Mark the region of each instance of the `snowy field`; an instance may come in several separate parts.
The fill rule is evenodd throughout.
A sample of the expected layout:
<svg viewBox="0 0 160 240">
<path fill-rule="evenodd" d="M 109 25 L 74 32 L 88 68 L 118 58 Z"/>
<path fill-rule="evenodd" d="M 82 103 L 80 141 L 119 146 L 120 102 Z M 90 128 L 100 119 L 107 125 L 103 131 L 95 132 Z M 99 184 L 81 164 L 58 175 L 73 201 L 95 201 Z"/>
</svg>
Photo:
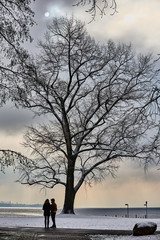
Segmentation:
<svg viewBox="0 0 160 240">
<path fill-rule="evenodd" d="M 135 224 L 139 222 L 155 222 L 157 225 L 157 230 L 160 231 L 160 219 L 156 219 L 124 218 L 120 218 L 100 216 L 82 216 L 64 215 L 60 214 L 56 216 L 56 220 L 57 228 L 67 228 L 88 229 L 98 229 L 119 230 L 132 230 Z M 0 228 L 1 226 L 14 227 L 42 227 L 44 226 L 44 222 L 43 217 L 1 217 L 0 220 Z M 156 234 L 154 235 L 137 237 L 133 236 L 109 236 L 107 235 L 103 236 L 97 235 L 99 236 L 91 236 L 91 240 L 109 240 L 107 239 L 114 240 L 160 240 L 160 234 Z"/>
</svg>

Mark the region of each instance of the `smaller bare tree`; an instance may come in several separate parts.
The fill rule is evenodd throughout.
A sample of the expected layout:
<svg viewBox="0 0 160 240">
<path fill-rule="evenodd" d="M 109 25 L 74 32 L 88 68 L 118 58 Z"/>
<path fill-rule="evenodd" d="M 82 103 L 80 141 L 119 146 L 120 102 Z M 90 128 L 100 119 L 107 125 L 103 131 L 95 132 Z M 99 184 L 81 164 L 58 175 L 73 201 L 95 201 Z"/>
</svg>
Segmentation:
<svg viewBox="0 0 160 240">
<path fill-rule="evenodd" d="M 22 47 L 22 43 L 28 40 L 32 41 L 30 34 L 30 27 L 35 23 L 33 19 L 35 13 L 30 9 L 31 0 L 22 1 L 16 0 L 12 1 L 6 0 L 0 0 L 0 42 L 1 42 L 0 49 L 1 58 L 0 61 L 0 105 L 2 105 L 9 96 L 8 88 L 6 83 L 7 79 L 8 71 L 13 71 L 13 67 L 20 59 L 22 60 L 27 57 L 27 51 Z"/>
<path fill-rule="evenodd" d="M 0 171 L 4 173 L 5 173 L 5 168 L 11 166 L 12 166 L 14 171 L 17 167 L 17 163 L 26 161 L 28 158 L 24 156 L 20 153 L 10 150 L 0 149 Z"/>
<path fill-rule="evenodd" d="M 11 1 L 7 0 L 0 0 L 0 43 L 1 41 L 0 48 L 0 52 L 1 56 L 0 63 L 0 108 L 8 99 L 12 99 L 10 92 L 11 89 L 9 88 L 7 83 L 8 77 L 9 72 L 15 73 L 14 72 L 13 66 L 17 64 L 17 62 L 22 61 L 27 57 L 27 53 L 21 45 L 23 42 L 28 40 L 31 41 L 32 39 L 29 31 L 31 26 L 35 23 L 33 19 L 35 13 L 30 9 L 31 0 L 15 0 Z M 5 172 L 4 171 L 5 167 L 10 165 L 14 166 L 14 159 L 23 157 L 22 155 L 13 151 L 9 150 L 1 149 L 0 147 L 0 163 L 1 171 Z"/>
<path fill-rule="evenodd" d="M 73 5 L 76 6 L 80 6 L 80 5 L 84 6 L 89 5 L 88 10 L 85 11 L 89 13 L 90 15 L 91 13 L 92 20 L 94 20 L 97 14 L 97 10 L 101 17 L 103 17 L 105 15 L 108 8 L 112 9 L 112 13 L 110 14 L 114 15 L 117 11 L 117 1 L 115 0 L 87 0 L 89 1 L 85 0 L 79 0 Z"/>
</svg>

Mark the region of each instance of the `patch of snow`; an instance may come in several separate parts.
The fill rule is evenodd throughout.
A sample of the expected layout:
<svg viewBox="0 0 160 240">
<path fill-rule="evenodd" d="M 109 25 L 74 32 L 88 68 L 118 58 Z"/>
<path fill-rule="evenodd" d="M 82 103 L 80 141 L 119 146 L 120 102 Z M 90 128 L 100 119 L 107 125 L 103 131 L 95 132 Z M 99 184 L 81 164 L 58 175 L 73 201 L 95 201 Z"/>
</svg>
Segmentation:
<svg viewBox="0 0 160 240">
<path fill-rule="evenodd" d="M 137 228 L 150 227 L 154 227 L 156 223 L 152 222 L 139 222 L 141 223 L 137 223 Z"/>
</svg>

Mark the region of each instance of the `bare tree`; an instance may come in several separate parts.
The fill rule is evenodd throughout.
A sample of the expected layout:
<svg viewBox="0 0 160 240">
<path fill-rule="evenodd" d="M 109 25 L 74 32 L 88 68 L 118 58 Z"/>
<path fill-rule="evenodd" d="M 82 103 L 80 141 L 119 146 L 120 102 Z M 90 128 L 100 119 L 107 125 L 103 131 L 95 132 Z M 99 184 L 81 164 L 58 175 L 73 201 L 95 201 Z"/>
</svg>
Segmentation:
<svg viewBox="0 0 160 240">
<path fill-rule="evenodd" d="M 150 55 L 146 56 L 134 54 L 131 45 L 117 44 L 109 40 L 105 45 L 101 45 L 88 35 L 83 24 L 74 18 L 54 18 L 52 23 L 48 27 L 44 42 L 38 42 L 41 52 L 38 56 L 30 58 L 18 67 L 18 75 L 10 75 L 10 88 L 12 89 L 13 99 L 20 106 L 30 109 L 37 115 L 46 115 L 49 120 L 44 124 L 34 127 L 30 127 L 26 133 L 24 146 L 31 150 L 32 159 L 21 159 L 19 166 L 21 173 L 19 181 L 23 184 L 36 185 L 52 188 L 61 183 L 65 188 L 65 195 L 63 213 L 74 213 L 74 200 L 77 192 L 83 183 L 90 184 L 94 181 L 101 181 L 107 174 L 115 175 L 121 160 L 130 158 L 134 160 L 138 159 L 144 162 L 145 166 L 150 162 L 155 162 L 159 160 L 160 147 L 159 136 L 159 119 L 155 117 L 160 113 L 157 105 L 160 93 L 157 87 L 159 83 L 158 72 Z"/>
<path fill-rule="evenodd" d="M 22 1 L 16 0 L 11 1 L 7 0 L 0 0 L 0 20 L 1 24 L 0 33 L 0 42 L 1 40 L 0 52 L 3 53 L 4 51 L 6 57 L 11 57 L 13 49 L 17 52 L 19 49 L 21 43 L 27 40 L 31 41 L 31 37 L 29 33 L 30 27 L 33 26 L 34 22 L 33 18 L 34 14 L 30 7 L 31 0 Z"/>
<path fill-rule="evenodd" d="M 0 0 L 0 43 L 1 41 L 0 50 L 1 57 L 0 64 L 0 104 L 3 104 L 5 100 L 8 96 L 7 87 L 5 83 L 4 78 L 6 78 L 6 70 L 9 70 L 11 66 L 15 65 L 18 60 L 18 58 L 14 56 L 19 55 L 19 59 L 24 59 L 22 58 L 26 57 L 27 52 L 22 48 L 21 44 L 28 40 L 31 41 L 32 39 L 29 33 L 30 27 L 33 26 L 34 22 L 33 18 L 34 14 L 30 7 L 31 0 L 22 1 L 16 0 L 11 1 L 7 0 Z M 3 84 L 2 82 L 3 79 Z"/>
<path fill-rule="evenodd" d="M 15 0 L 10 1 L 8 0 L 0 0 L 0 43 L 1 41 L 0 48 L 0 52 L 1 56 L 0 63 L 0 107 L 11 97 L 9 89 L 7 85 L 7 81 L 8 71 L 14 72 L 12 67 L 18 62 L 23 59 L 27 57 L 27 53 L 21 46 L 21 44 L 28 40 L 31 41 L 31 37 L 29 33 L 30 27 L 33 26 L 34 22 L 33 18 L 34 14 L 30 7 L 31 0 L 21 0 L 23 1 Z M 1 170 L 4 171 L 5 166 L 14 165 L 14 160 L 16 156 L 20 156 L 20 154 L 9 150 L 0 149 L 0 162 Z"/>
<path fill-rule="evenodd" d="M 94 20 L 97 14 L 97 10 L 98 12 L 101 16 L 102 18 L 106 13 L 106 12 L 109 7 L 112 11 L 112 13 L 110 14 L 114 15 L 117 11 L 117 1 L 115 0 L 87 0 L 89 1 L 85 0 L 79 0 L 73 5 L 76 6 L 81 6 L 79 5 L 86 6 L 87 4 L 88 8 L 86 11 L 87 12 L 90 14 L 91 14 L 92 20 Z"/>
<path fill-rule="evenodd" d="M 0 149 L 0 171 L 4 173 L 5 173 L 5 168 L 10 166 L 14 167 L 13 168 L 15 172 L 16 167 L 16 163 L 19 162 L 23 161 L 23 162 L 28 160 L 28 158 L 24 156 L 20 153 L 10 150 L 6 150 Z"/>
</svg>

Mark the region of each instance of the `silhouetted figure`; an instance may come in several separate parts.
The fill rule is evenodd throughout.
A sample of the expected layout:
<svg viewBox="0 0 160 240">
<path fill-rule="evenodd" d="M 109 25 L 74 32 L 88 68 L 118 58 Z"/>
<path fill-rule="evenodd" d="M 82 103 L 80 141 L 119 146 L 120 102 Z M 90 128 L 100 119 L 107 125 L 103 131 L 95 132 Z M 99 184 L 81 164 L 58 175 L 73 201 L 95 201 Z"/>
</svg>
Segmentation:
<svg viewBox="0 0 160 240">
<path fill-rule="evenodd" d="M 51 227 L 52 228 L 56 228 L 55 218 L 57 209 L 57 203 L 56 205 L 55 200 L 53 197 L 51 200 L 51 216 L 53 224 Z"/>
<path fill-rule="evenodd" d="M 44 217 L 45 228 L 49 228 L 49 220 L 51 208 L 51 204 L 49 203 L 49 199 L 46 199 L 43 205 Z"/>
</svg>

